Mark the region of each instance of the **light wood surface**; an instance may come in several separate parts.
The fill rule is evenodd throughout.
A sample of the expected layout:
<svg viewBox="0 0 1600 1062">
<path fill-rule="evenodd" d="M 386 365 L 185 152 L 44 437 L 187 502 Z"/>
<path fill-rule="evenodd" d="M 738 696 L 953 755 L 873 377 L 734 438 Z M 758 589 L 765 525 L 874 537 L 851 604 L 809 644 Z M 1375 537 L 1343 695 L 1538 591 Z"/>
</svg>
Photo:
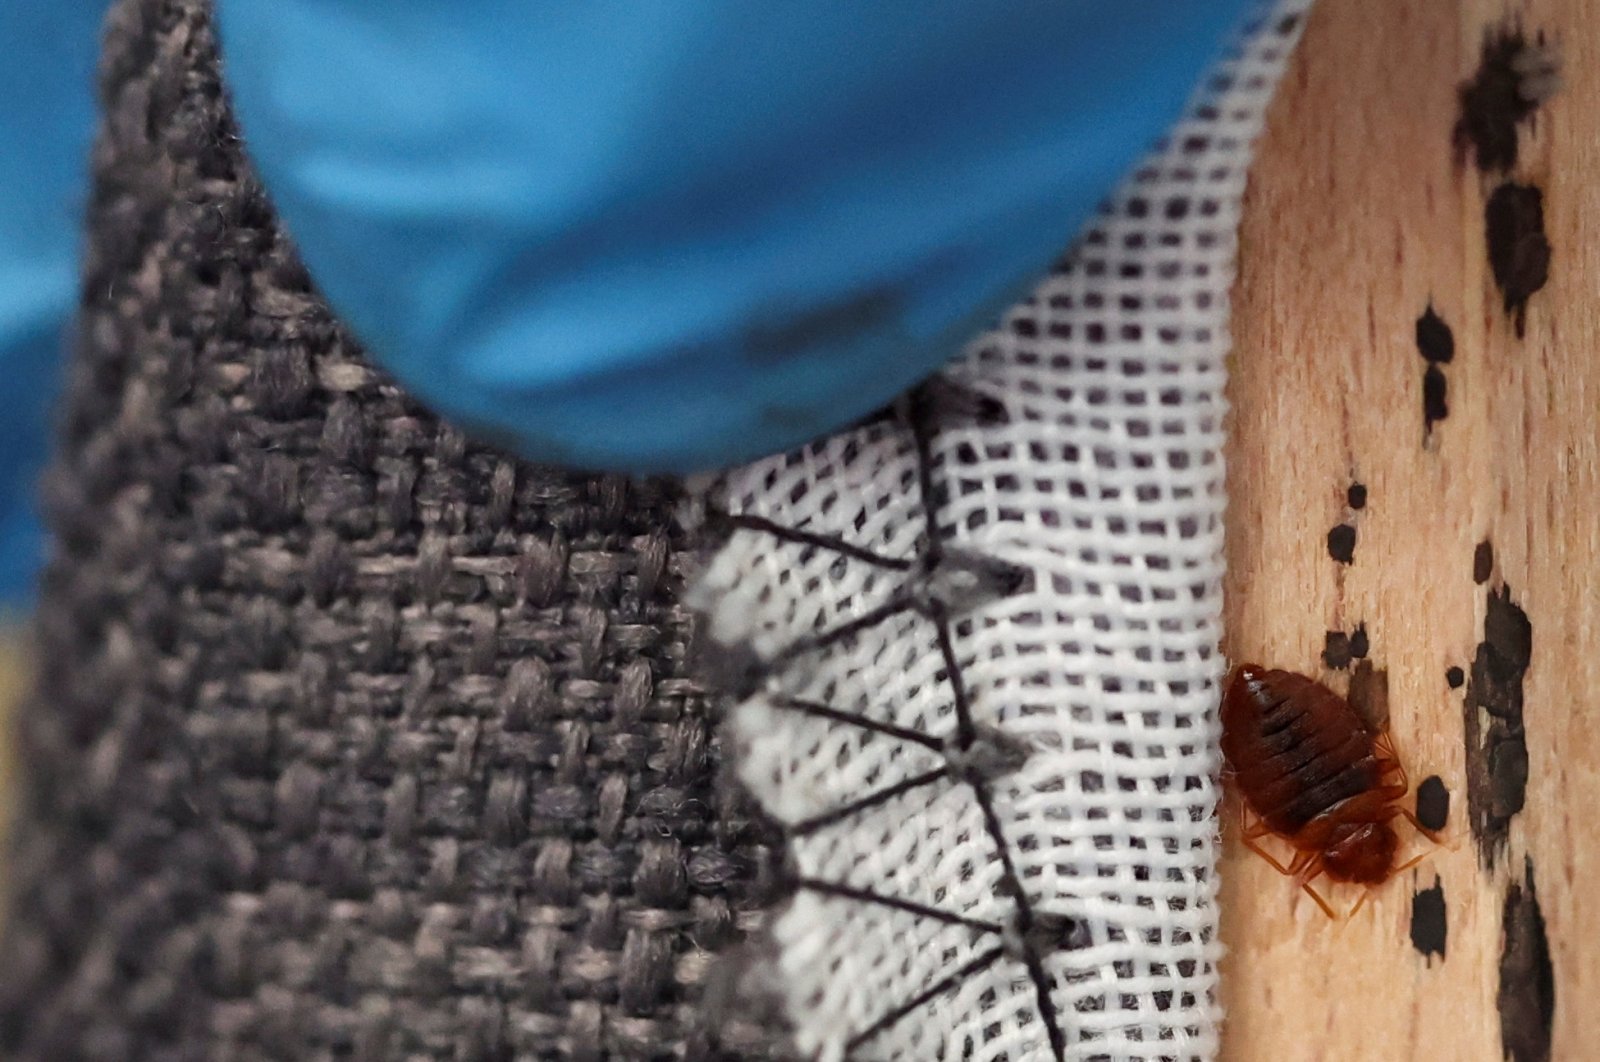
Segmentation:
<svg viewBox="0 0 1600 1062">
<path fill-rule="evenodd" d="M 12 790 L 15 783 L 15 768 L 12 735 L 12 724 L 17 704 L 23 693 L 29 674 L 26 649 L 28 640 L 21 622 L 11 617 L 0 617 L 0 893 L 4 890 L 6 876 L 3 843 L 10 820 L 12 805 Z"/>
<path fill-rule="evenodd" d="M 1227 1060 L 1600 1060 L 1600 555 L 1600 5 L 1592 0 L 1540 0 L 1506 6 L 1477 0 L 1321 0 L 1275 104 L 1248 195 L 1234 325 L 1227 601 L 1228 657 L 1306 672 L 1343 691 L 1349 675 L 1322 664 L 1326 633 L 1366 627 L 1371 665 L 1387 673 L 1393 736 L 1414 783 L 1437 774 L 1451 793 L 1446 843 L 1423 865 L 1377 890 L 1357 918 L 1333 924 L 1304 899 L 1291 913 L 1292 884 L 1242 848 L 1230 821 L 1222 870 L 1225 1030 Z M 1484 214 L 1487 195 L 1503 180 L 1459 163 L 1452 144 L 1460 84 L 1477 70 L 1484 34 L 1508 17 L 1560 44 L 1564 86 L 1521 131 L 1519 162 L 1508 178 L 1541 189 L 1552 256 L 1548 284 L 1529 299 L 1525 336 L 1519 339 L 1489 270 Z M 1469 750 L 1468 711 L 1482 733 L 1490 720 L 1469 702 L 1490 593 L 1505 593 L 1533 629 L 1522 729 L 1529 761 L 1525 808 L 1510 818 L 1506 848 L 1484 847 L 1469 826 L 1467 771 L 1478 750 Z M 1430 303 L 1454 332 L 1455 358 L 1444 367 L 1449 414 L 1426 437 L 1416 323 Z M 1425 955 L 1411 941 L 1413 894 L 1438 878 L 1446 909 L 1445 956 Z M 1536 926 L 1525 878 L 1531 868 L 1553 971 L 1554 1010 L 1545 1054 Z M 1331 558 L 1326 533 L 1346 521 L 1357 530 L 1352 563 Z M 1483 586 L 1473 580 L 1475 546 L 1491 541 L 1495 568 Z M 1508 893 L 1514 910 L 1506 984 L 1501 983 Z M 1365 509 L 1352 513 L 1345 493 L 1353 481 L 1368 488 Z M 1335 888 L 1335 903 L 1348 909 L 1359 892 Z M 1451 666 L 1468 676 L 1457 690 L 1445 678 Z M 1402 829 L 1408 850 L 1429 847 Z"/>
</svg>

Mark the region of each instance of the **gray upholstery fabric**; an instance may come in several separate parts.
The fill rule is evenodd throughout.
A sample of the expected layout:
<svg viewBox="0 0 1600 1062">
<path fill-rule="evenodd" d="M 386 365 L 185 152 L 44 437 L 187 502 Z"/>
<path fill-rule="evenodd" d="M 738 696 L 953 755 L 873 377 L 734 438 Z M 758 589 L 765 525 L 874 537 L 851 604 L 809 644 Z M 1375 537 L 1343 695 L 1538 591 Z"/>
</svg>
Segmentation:
<svg viewBox="0 0 1600 1062">
<path fill-rule="evenodd" d="M 0 1054 L 9 1059 L 764 1058 L 771 1035 L 749 1020 L 710 1034 L 702 1005 L 714 960 L 755 923 L 770 833 L 719 791 L 709 691 L 687 675 L 694 621 L 677 600 L 692 542 L 673 524 L 674 486 L 542 471 L 473 445 L 411 404 L 370 367 L 313 291 L 248 168 L 228 114 L 206 4 L 193 0 L 120 0 L 109 20 L 81 334 L 46 499 L 57 548 L 39 609 L 41 678 L 18 735 L 28 780 L 5 871 L 11 906 L 0 957 Z"/>
</svg>

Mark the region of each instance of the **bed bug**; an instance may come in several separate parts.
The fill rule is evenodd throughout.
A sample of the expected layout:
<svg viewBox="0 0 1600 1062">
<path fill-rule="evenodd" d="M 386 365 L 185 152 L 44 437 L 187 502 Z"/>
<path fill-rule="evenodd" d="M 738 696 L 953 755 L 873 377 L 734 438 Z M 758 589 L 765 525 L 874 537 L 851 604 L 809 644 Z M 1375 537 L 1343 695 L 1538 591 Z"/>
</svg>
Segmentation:
<svg viewBox="0 0 1600 1062">
<path fill-rule="evenodd" d="M 1346 699 L 1309 677 L 1244 663 L 1229 673 L 1222 704 L 1222 751 L 1242 799 L 1241 822 L 1244 844 L 1307 891 L 1329 917 L 1336 917 L 1330 904 L 1310 886 L 1313 880 L 1325 874 L 1331 881 L 1377 886 L 1418 863 L 1424 855 L 1395 866 L 1399 841 L 1391 822 L 1402 816 L 1430 839 L 1437 840 L 1400 801 L 1409 790 L 1408 779 L 1386 731 L 1370 729 Z M 1258 844 L 1270 833 L 1284 839 L 1297 853 L 1286 867 Z"/>
</svg>

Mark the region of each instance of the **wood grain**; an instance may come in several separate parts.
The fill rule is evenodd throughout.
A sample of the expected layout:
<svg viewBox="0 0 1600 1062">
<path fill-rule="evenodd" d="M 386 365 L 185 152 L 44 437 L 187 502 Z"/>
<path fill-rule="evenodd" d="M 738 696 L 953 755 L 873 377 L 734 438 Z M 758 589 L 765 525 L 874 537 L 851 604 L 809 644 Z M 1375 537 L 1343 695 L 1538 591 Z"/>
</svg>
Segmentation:
<svg viewBox="0 0 1600 1062">
<path fill-rule="evenodd" d="M 29 641 L 23 623 L 12 617 L 0 615 L 0 853 L 4 852 L 3 843 L 11 819 L 13 787 L 15 783 L 15 754 L 11 738 L 14 713 L 28 681 L 27 648 Z M 5 887 L 5 861 L 0 855 L 0 893 Z"/>
<path fill-rule="evenodd" d="M 1227 602 L 1228 658 L 1304 671 L 1343 691 L 1349 676 L 1322 663 L 1326 633 L 1366 627 L 1371 665 L 1387 672 L 1392 733 L 1414 782 L 1438 774 L 1451 793 L 1448 843 L 1420 867 L 1376 891 L 1359 917 L 1334 925 L 1306 901 L 1291 911 L 1291 884 L 1240 846 L 1229 821 L 1222 872 L 1226 1060 L 1580 1059 L 1600 1057 L 1600 948 L 1600 719 L 1600 515 L 1600 310 L 1594 297 L 1600 264 L 1600 2 L 1539 0 L 1507 6 L 1475 0 L 1321 0 L 1275 104 L 1247 198 L 1234 326 Z M 1468 824 L 1468 751 L 1469 695 L 1490 592 L 1503 593 L 1526 613 L 1533 632 L 1522 719 L 1529 764 L 1525 807 L 1509 819 L 1507 847 L 1486 857 Z M 1509 20 L 1560 43 L 1564 86 L 1521 131 L 1519 160 L 1508 178 L 1482 174 L 1452 148 L 1459 85 L 1476 71 L 1485 33 Z M 1529 300 L 1525 336 L 1518 338 L 1488 266 L 1484 213 L 1487 195 L 1505 178 L 1541 188 L 1552 257 L 1548 284 Z M 1520 895 L 1510 966 L 1527 970 L 1530 867 L 1548 942 L 1554 989 L 1553 1021 L 1545 1035 L 1538 984 L 1501 973 L 1508 890 Z M 1430 303 L 1454 331 L 1455 355 L 1444 371 L 1449 413 L 1426 434 L 1416 322 Z M 1447 906 L 1445 957 L 1426 956 L 1411 944 L 1412 893 L 1438 878 Z M 1348 521 L 1357 533 L 1351 564 L 1330 557 L 1327 531 Z M 1474 548 L 1491 541 L 1496 565 L 1486 585 L 1473 581 Z M 1367 486 L 1366 507 L 1353 513 L 1345 493 L 1354 481 Z M 1460 690 L 1445 681 L 1452 665 L 1470 677 Z M 1332 894 L 1347 909 L 1359 893 L 1344 888 Z"/>
</svg>

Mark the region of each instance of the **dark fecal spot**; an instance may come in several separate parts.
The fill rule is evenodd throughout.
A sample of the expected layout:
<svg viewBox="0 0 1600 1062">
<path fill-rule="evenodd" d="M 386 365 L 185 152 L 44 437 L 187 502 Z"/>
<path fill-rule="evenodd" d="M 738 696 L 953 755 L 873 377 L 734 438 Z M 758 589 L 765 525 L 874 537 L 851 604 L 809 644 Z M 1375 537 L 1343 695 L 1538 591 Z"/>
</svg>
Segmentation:
<svg viewBox="0 0 1600 1062">
<path fill-rule="evenodd" d="M 1357 625 L 1356 630 L 1350 636 L 1350 652 L 1352 656 L 1358 659 L 1367 657 L 1370 647 L 1369 637 L 1364 624 Z"/>
<path fill-rule="evenodd" d="M 1362 483 L 1354 483 L 1347 489 L 1347 502 L 1353 510 L 1363 510 L 1367 500 L 1367 489 Z"/>
<path fill-rule="evenodd" d="M 1448 382 L 1442 371 L 1436 365 L 1429 365 L 1424 372 L 1422 390 L 1422 402 L 1425 436 L 1431 433 L 1435 424 L 1449 416 L 1448 397 Z"/>
<path fill-rule="evenodd" d="M 924 422 L 973 424 L 989 426 L 1005 423 L 1008 419 L 1004 404 L 998 399 L 955 381 L 945 375 L 935 375 L 918 386 L 912 394 L 913 415 Z"/>
<path fill-rule="evenodd" d="M 1351 563 L 1356 542 L 1356 529 L 1350 524 L 1339 524 L 1329 531 L 1327 537 L 1327 546 L 1330 556 L 1337 562 L 1347 564 Z"/>
<path fill-rule="evenodd" d="M 1494 556 L 1492 544 L 1486 540 L 1479 543 L 1475 549 L 1473 560 L 1473 578 L 1475 583 L 1481 585 L 1487 582 L 1492 574 L 1494 566 Z"/>
<path fill-rule="evenodd" d="M 1463 670 L 1457 666 L 1452 666 L 1446 670 L 1446 680 L 1451 689 L 1458 689 L 1464 684 L 1465 678 Z"/>
<path fill-rule="evenodd" d="M 1387 727 L 1389 719 L 1389 707 L 1387 670 L 1375 668 L 1369 660 L 1361 660 L 1356 666 L 1351 678 L 1347 699 L 1358 716 L 1371 731 L 1382 731 Z"/>
<path fill-rule="evenodd" d="M 1345 632 L 1339 631 L 1327 631 L 1325 635 L 1325 647 L 1322 655 L 1325 663 L 1328 667 L 1336 670 L 1348 667 L 1352 659 L 1349 636 Z"/>
<path fill-rule="evenodd" d="M 1528 753 L 1525 741 L 1521 736 L 1511 736 L 1495 744 L 1489 749 L 1490 801 L 1489 814 L 1497 821 L 1507 821 L 1525 806 L 1525 794 L 1529 768 Z"/>
<path fill-rule="evenodd" d="M 1024 936 L 1027 945 L 1035 954 L 1050 955 L 1063 950 L 1080 949 L 1092 942 L 1087 926 L 1080 920 L 1066 915 L 1047 912 L 1033 912 L 1029 930 Z"/>
<path fill-rule="evenodd" d="M 1436 312 L 1430 302 L 1422 316 L 1418 318 L 1415 328 L 1416 343 L 1420 354 L 1430 363 L 1439 364 L 1449 363 L 1453 359 L 1454 351 L 1453 333 L 1448 325 Z"/>
<path fill-rule="evenodd" d="M 1509 182 L 1496 188 L 1485 207 L 1485 227 L 1489 261 L 1496 284 L 1502 293 L 1505 312 L 1513 316 L 1516 332 L 1519 338 L 1525 334 L 1527 300 L 1548 281 L 1552 250 L 1544 229 L 1542 194 L 1537 187 Z"/>
<path fill-rule="evenodd" d="M 1429 967 L 1434 954 L 1442 960 L 1446 957 L 1447 928 L 1446 905 L 1441 880 L 1437 876 L 1433 887 L 1413 893 L 1410 933 L 1413 946 L 1427 958 Z"/>
<path fill-rule="evenodd" d="M 1443 829 L 1448 820 L 1450 800 L 1450 792 L 1437 774 L 1423 780 L 1416 791 L 1416 816 L 1425 828 L 1435 831 Z"/>
<path fill-rule="evenodd" d="M 1513 602 L 1507 587 L 1489 593 L 1482 640 L 1475 651 L 1463 709 L 1467 759 L 1466 766 L 1469 821 L 1484 866 L 1491 867 L 1506 844 L 1510 821 L 1523 807 L 1529 764 L 1523 717 L 1525 676 L 1532 660 L 1532 626 L 1525 612 Z"/>
<path fill-rule="evenodd" d="M 951 615 L 965 612 L 993 600 L 1020 592 L 1031 585 L 1032 575 L 1030 570 L 991 556 L 952 547 L 945 551 L 936 565 L 910 584 L 912 598 L 925 613 L 935 610 Z"/>
<path fill-rule="evenodd" d="M 1531 118 L 1544 99 L 1548 98 L 1559 85 L 1558 69 L 1553 54 L 1542 48 L 1542 41 L 1530 45 L 1519 28 L 1504 26 L 1485 34 L 1477 74 L 1458 88 L 1459 116 L 1453 134 L 1459 152 L 1471 151 L 1479 169 L 1484 172 L 1507 172 L 1516 164 L 1518 154 L 1519 124 Z"/>
<path fill-rule="evenodd" d="M 1488 661 L 1490 670 L 1495 676 L 1505 682 L 1515 681 L 1518 685 L 1517 713 L 1520 718 L 1520 682 L 1531 661 L 1532 641 L 1531 622 L 1525 612 L 1511 601 L 1507 589 L 1489 595 L 1484 628 L 1485 643 L 1491 650 Z"/>
<path fill-rule="evenodd" d="M 951 379 L 941 374 L 936 374 L 890 403 L 877 409 L 850 425 L 848 431 L 882 423 L 895 423 L 908 414 L 918 422 L 945 425 L 969 425 L 990 426 L 1006 423 L 1009 417 L 1004 405 L 1000 400 Z"/>
<path fill-rule="evenodd" d="M 984 726 L 978 728 L 973 740 L 964 746 L 951 741 L 945 751 L 946 760 L 957 774 L 975 784 L 990 782 L 1007 776 L 1019 770 L 1026 762 L 1033 750 L 1028 744 L 995 728 Z"/>
<path fill-rule="evenodd" d="M 1556 999 L 1552 964 L 1546 927 L 1537 896 L 1532 859 L 1525 859 L 1524 882 L 1509 884 L 1503 908 L 1502 939 L 1497 1000 L 1504 1057 L 1514 1062 L 1547 1062 L 1551 1058 L 1552 1030 Z"/>
</svg>

